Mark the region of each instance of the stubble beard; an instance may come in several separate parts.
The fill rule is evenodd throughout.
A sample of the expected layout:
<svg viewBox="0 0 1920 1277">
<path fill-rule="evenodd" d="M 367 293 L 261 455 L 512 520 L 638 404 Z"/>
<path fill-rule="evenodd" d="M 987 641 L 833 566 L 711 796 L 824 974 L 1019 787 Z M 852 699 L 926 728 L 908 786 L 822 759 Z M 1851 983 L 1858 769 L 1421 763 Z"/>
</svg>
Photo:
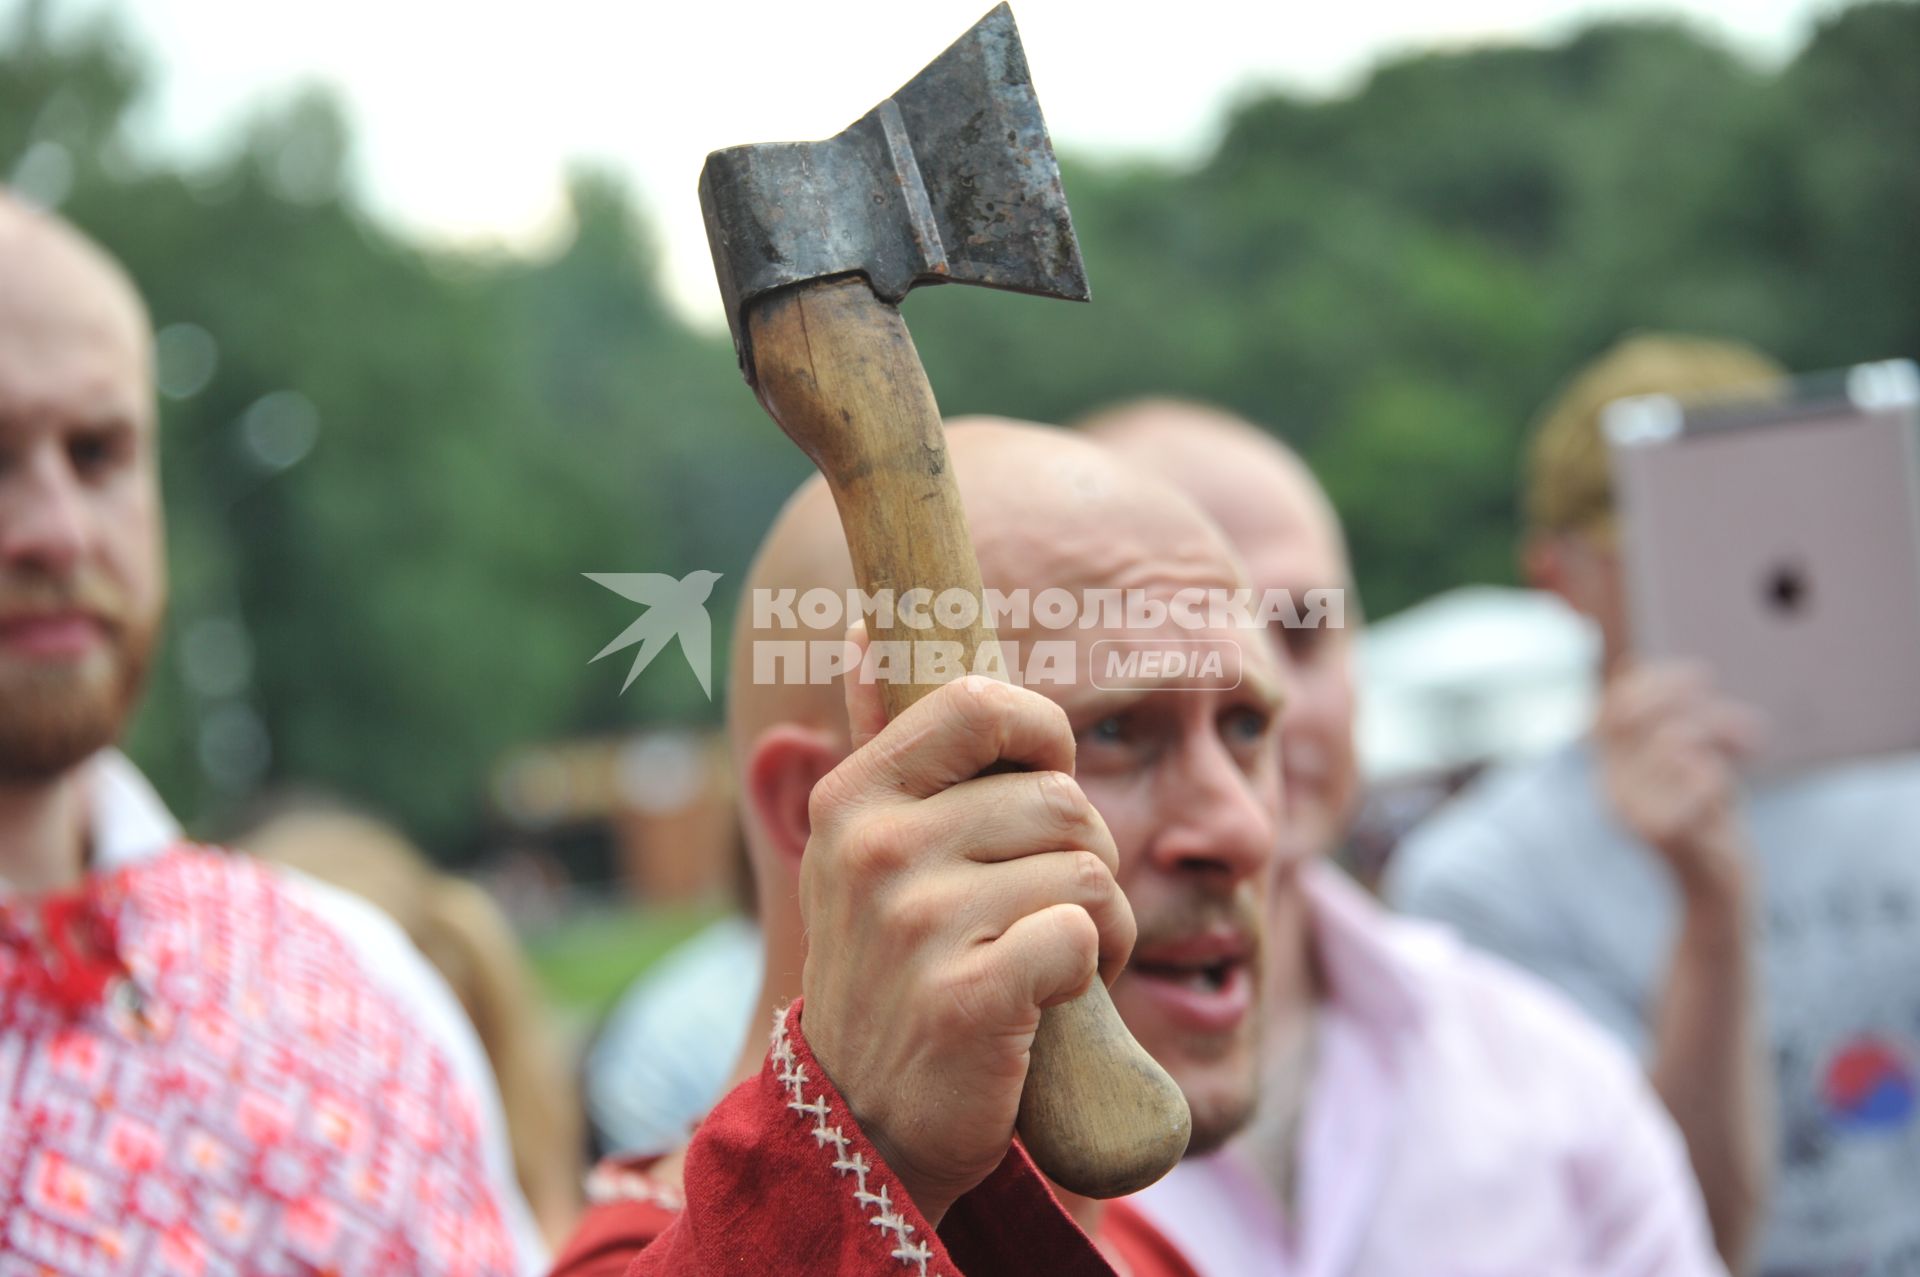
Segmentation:
<svg viewBox="0 0 1920 1277">
<path fill-rule="evenodd" d="M 1253 1119 L 1258 1105 L 1260 1051 L 1250 1050 L 1244 1053 L 1249 1064 L 1244 1084 L 1230 1091 L 1199 1097 L 1189 1097 L 1191 1132 L 1186 1156 L 1198 1156 L 1216 1151 L 1245 1129 Z M 1251 1017 L 1253 1041 L 1258 1044 L 1264 1037 L 1265 1009 L 1256 1002 L 1256 1009 Z"/>
<path fill-rule="evenodd" d="M 87 581 L 70 588 L 37 583 L 0 582 L 0 601 L 30 600 L 39 607 L 83 607 L 103 622 L 106 641 L 77 660 L 25 660 L 0 654 L 0 784 L 29 785 L 52 781 L 119 739 L 142 691 L 159 616 L 136 617 L 117 591 Z"/>
<path fill-rule="evenodd" d="M 1262 901 L 1238 888 L 1229 896 L 1218 896 L 1209 891 L 1196 891 L 1185 899 L 1140 920 L 1140 936 L 1135 949 L 1150 948 L 1159 938 L 1189 934 L 1226 921 L 1254 940 L 1254 952 L 1249 956 L 1248 977 L 1255 982 L 1253 1005 L 1246 1022 L 1232 1034 L 1199 1051 L 1217 1060 L 1238 1054 L 1244 1063 L 1244 1075 L 1226 1086 L 1197 1084 L 1186 1091 L 1191 1122 L 1187 1157 L 1217 1151 L 1250 1124 L 1258 1107 L 1261 1058 L 1268 1020 L 1267 952 L 1271 940 Z M 1190 1041 L 1184 1045 L 1191 1051 L 1197 1044 Z"/>
</svg>

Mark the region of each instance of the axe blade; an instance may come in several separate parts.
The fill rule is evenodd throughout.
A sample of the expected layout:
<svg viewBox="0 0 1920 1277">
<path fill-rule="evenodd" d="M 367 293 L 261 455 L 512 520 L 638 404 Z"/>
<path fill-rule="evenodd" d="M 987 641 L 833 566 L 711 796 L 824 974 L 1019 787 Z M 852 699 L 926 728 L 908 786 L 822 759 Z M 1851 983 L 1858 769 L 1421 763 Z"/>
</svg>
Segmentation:
<svg viewBox="0 0 1920 1277">
<path fill-rule="evenodd" d="M 839 275 L 862 274 L 879 297 L 895 304 L 918 283 L 959 282 L 1080 301 L 1091 299 L 1055 157 L 1010 8 L 1003 2 L 905 86 L 843 132 L 825 141 L 738 146 L 709 154 L 699 188 L 718 279 L 740 362 L 749 382 L 756 381 L 744 314 L 752 300 L 785 286 Z"/>
</svg>

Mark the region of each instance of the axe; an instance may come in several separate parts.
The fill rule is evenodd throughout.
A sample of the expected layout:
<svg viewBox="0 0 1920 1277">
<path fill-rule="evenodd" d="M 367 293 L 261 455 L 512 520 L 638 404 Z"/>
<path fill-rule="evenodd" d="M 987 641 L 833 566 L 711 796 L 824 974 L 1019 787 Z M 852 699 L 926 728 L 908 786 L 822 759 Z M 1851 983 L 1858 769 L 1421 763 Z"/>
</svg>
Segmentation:
<svg viewBox="0 0 1920 1277">
<path fill-rule="evenodd" d="M 947 456 L 939 409 L 897 304 L 916 284 L 955 281 L 1085 302 L 1088 290 L 1058 171 L 1010 9 L 1003 2 L 903 88 L 840 134 L 820 142 L 738 146 L 710 154 L 700 177 L 700 194 L 719 284 L 743 373 L 769 414 L 822 472 L 837 503 L 858 584 L 867 592 L 963 589 L 982 598 L 981 578 Z M 1022 1097 L 1017 1130 L 1041 1170 L 1066 1189 L 1101 1199 L 1136 1191 L 1162 1176 L 1185 1153 L 1190 1114 L 1177 1085 L 1129 1034 L 1098 977 L 1083 996 L 1043 1012 Z M 964 669 L 1001 669 L 996 638 L 983 606 L 973 627 L 902 630 L 903 639 L 960 644 Z M 887 710 L 894 717 L 932 688 L 896 679 L 884 687 Z"/>
</svg>

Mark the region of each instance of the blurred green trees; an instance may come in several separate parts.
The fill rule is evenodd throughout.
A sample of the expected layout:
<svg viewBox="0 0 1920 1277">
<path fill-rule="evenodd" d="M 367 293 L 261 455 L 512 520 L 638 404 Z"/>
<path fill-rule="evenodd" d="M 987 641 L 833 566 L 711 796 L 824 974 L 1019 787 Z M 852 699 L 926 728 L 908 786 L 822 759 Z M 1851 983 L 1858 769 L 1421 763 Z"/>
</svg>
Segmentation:
<svg viewBox="0 0 1920 1277">
<path fill-rule="evenodd" d="M 266 783 L 306 781 L 392 809 L 441 854 L 461 855 L 479 834 L 486 769 L 510 745 L 632 723 L 713 715 L 684 666 L 663 660 L 619 698 L 624 662 L 586 663 L 631 617 L 628 603 L 582 579 L 582 571 L 722 570 L 727 599 L 762 529 L 805 467 L 740 385 L 725 336 L 691 330 L 664 306 L 643 219 L 615 178 L 582 172 L 572 188 L 575 235 L 547 261 L 453 254 L 405 242 L 369 219 L 349 182 L 350 132 L 325 96 L 295 95 L 257 118 L 216 162 L 178 168 L 134 152 L 125 137 L 147 67 L 108 25 L 53 37 L 37 1 L 0 38 L 0 176 L 51 199 L 129 264 L 162 332 L 164 447 L 175 599 L 168 641 L 134 751 L 186 816 L 212 819 Z M 1920 351 L 1920 5 L 1880 0 L 1834 13 L 1784 70 L 1761 71 L 1679 24 L 1593 26 L 1559 44 L 1422 55 L 1385 63 L 1353 94 L 1326 102 L 1281 95 L 1245 102 L 1197 167 L 1066 161 L 1066 178 L 1096 298 L 1089 308 L 954 288 L 916 293 L 908 312 L 945 408 L 1059 420 L 1132 393 L 1180 393 L 1222 401 L 1292 438 L 1318 466 L 1349 521 L 1367 609 L 1377 616 L 1461 581 L 1509 578 L 1518 445 L 1529 415 L 1567 371 L 1632 326 L 1680 327 L 1751 339 L 1803 368 Z"/>
</svg>

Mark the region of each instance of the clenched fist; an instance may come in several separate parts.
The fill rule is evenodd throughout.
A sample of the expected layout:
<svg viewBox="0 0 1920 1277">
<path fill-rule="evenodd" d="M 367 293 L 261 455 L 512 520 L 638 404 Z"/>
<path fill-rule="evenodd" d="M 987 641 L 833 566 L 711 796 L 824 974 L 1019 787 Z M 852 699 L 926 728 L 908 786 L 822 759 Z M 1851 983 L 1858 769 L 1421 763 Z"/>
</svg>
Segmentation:
<svg viewBox="0 0 1920 1277">
<path fill-rule="evenodd" d="M 810 804 L 811 830 L 801 868 L 800 905 L 808 931 L 803 1028 L 813 1052 L 922 1213 L 933 1223 L 999 1164 L 1010 1145 L 1041 1009 L 1078 997 L 1095 977 L 1117 977 L 1135 941 L 1134 917 L 1116 882 L 1117 852 L 1104 822 L 1073 779 L 1074 735 L 1062 710 L 1038 694 L 977 676 L 940 687 L 888 724 L 877 687 L 849 674 L 846 689 L 854 752 L 814 787 Z M 982 775 L 999 763 L 1023 769 Z"/>
</svg>

